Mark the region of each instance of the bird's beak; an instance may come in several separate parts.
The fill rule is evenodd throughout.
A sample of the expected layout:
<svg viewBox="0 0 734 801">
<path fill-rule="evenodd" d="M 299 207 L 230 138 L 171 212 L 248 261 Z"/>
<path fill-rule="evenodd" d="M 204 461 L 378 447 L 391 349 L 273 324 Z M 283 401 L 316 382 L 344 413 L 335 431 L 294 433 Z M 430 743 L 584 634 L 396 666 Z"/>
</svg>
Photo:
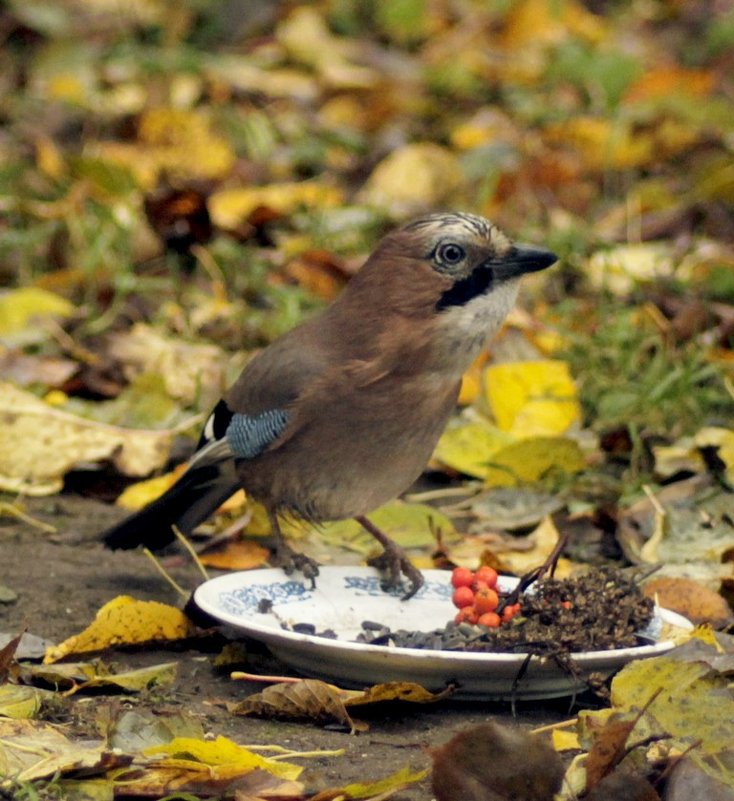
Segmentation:
<svg viewBox="0 0 734 801">
<path fill-rule="evenodd" d="M 501 279 L 511 279 L 527 273 L 543 270 L 549 267 L 558 260 L 557 256 L 548 250 L 531 246 L 515 244 L 503 258 L 493 260 L 491 264 L 494 276 Z"/>
</svg>

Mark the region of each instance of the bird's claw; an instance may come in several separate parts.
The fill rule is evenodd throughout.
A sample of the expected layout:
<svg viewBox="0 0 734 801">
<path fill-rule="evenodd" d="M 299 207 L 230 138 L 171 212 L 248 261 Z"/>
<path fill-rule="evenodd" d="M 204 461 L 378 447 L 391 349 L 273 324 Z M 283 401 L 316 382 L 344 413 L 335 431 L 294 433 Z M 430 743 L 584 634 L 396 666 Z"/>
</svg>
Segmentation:
<svg viewBox="0 0 734 801">
<path fill-rule="evenodd" d="M 316 560 L 292 549 L 287 543 L 280 542 L 277 547 L 272 562 L 283 569 L 286 575 L 290 575 L 297 570 L 301 572 L 304 578 L 311 581 L 312 588 L 315 588 L 315 579 L 319 574 L 319 565 Z"/>
<path fill-rule="evenodd" d="M 383 583 L 387 590 L 401 586 L 403 575 L 407 580 L 410 586 L 406 593 L 402 596 L 402 600 L 408 600 L 418 592 L 425 582 L 424 578 L 420 570 L 414 566 L 402 548 L 394 543 L 388 543 L 381 554 L 368 560 L 368 564 L 388 574 Z"/>
</svg>

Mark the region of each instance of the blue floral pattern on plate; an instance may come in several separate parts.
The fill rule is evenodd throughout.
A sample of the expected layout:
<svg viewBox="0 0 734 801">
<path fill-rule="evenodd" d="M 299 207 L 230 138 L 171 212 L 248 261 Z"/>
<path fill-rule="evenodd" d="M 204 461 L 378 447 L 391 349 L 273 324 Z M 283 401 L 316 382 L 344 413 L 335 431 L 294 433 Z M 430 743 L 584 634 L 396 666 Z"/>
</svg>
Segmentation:
<svg viewBox="0 0 734 801">
<path fill-rule="evenodd" d="M 303 582 L 293 579 L 268 583 L 254 584 L 219 593 L 218 601 L 222 609 L 231 614 L 242 615 L 257 613 L 260 601 L 267 600 L 279 605 L 285 605 L 310 600 L 313 596 L 313 590 Z M 346 575 L 343 580 L 345 591 L 357 596 L 383 597 L 387 592 L 382 586 L 380 576 Z M 427 581 L 417 594 L 416 598 L 443 600 L 450 599 L 452 590 L 451 584 L 447 582 Z M 389 589 L 386 594 L 401 598 L 405 590 L 401 587 Z"/>
</svg>

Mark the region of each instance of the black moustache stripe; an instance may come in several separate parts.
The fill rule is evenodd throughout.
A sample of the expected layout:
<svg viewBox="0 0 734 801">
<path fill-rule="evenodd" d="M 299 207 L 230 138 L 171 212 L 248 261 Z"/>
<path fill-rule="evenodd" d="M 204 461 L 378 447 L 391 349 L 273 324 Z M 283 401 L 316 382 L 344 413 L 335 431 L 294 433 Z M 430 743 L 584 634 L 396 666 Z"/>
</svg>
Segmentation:
<svg viewBox="0 0 734 801">
<path fill-rule="evenodd" d="M 485 265 L 480 265 L 464 278 L 457 280 L 450 288 L 443 292 L 436 304 L 437 311 L 456 306 L 463 306 L 474 298 L 487 292 L 493 283 L 494 277 L 492 268 Z"/>
</svg>

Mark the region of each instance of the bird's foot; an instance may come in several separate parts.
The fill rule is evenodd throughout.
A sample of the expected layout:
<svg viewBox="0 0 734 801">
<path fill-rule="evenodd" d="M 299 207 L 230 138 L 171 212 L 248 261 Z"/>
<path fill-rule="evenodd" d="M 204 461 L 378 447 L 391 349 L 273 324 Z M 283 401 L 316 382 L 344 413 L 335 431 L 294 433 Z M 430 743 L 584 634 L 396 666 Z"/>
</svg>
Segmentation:
<svg viewBox="0 0 734 801">
<path fill-rule="evenodd" d="M 290 575 L 297 570 L 301 572 L 305 578 L 311 581 L 312 588 L 315 588 L 315 579 L 319 574 L 319 565 L 317 561 L 310 557 L 291 548 L 288 544 L 281 540 L 276 547 L 274 556 L 271 561 L 275 565 L 282 568 L 287 575 Z"/>
<path fill-rule="evenodd" d="M 384 548 L 382 553 L 368 560 L 368 564 L 387 574 L 383 583 L 388 590 L 402 585 L 404 575 L 410 585 L 408 591 L 402 596 L 402 600 L 407 600 L 417 593 L 423 585 L 425 580 L 420 570 L 414 566 L 402 548 L 394 543 Z"/>
<path fill-rule="evenodd" d="M 413 565 L 403 548 L 398 545 L 365 517 L 356 517 L 357 521 L 383 546 L 383 553 L 368 560 L 368 564 L 386 573 L 384 584 L 387 589 L 395 588 L 401 586 L 403 575 L 410 584 L 408 591 L 402 596 L 402 600 L 407 600 L 416 594 L 424 584 L 425 580 L 420 570 Z"/>
</svg>

